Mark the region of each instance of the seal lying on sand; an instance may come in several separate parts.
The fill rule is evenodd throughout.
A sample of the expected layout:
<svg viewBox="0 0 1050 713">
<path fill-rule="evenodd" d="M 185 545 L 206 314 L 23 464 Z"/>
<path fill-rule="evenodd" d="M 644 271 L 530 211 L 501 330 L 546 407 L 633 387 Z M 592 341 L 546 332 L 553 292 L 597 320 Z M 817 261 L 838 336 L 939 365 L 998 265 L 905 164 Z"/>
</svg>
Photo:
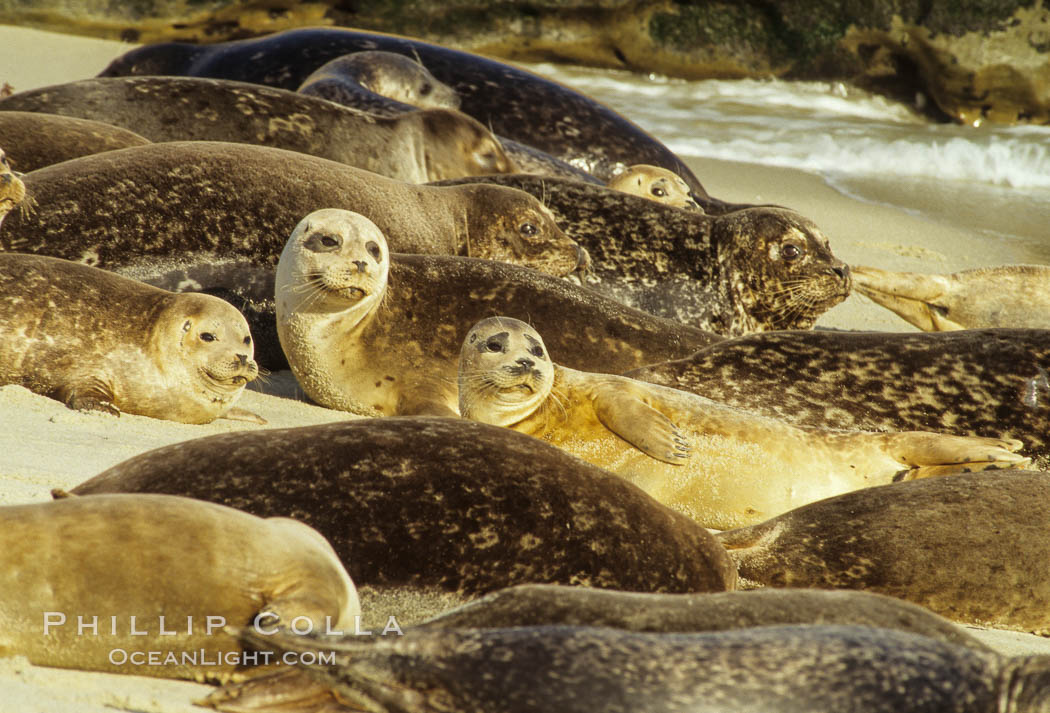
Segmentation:
<svg viewBox="0 0 1050 713">
<path fill-rule="evenodd" d="M 221 710 L 369 711 L 419 713 L 437 710 L 577 713 L 642 711 L 719 713 L 791 711 L 834 711 L 841 713 L 1031 713 L 1044 710 L 1050 691 L 1050 656 L 1007 658 L 906 633 L 860 627 L 784 626 L 701 634 L 653 634 L 584 627 L 527 627 L 449 631 L 410 631 L 399 637 L 306 637 L 284 634 L 266 638 L 246 629 L 242 636 L 245 645 L 276 656 L 287 651 L 300 654 L 301 668 L 229 687 L 211 695 L 205 703 Z M 319 685 L 302 687 L 304 667 Z M 335 662 L 319 662 L 321 652 L 334 654 Z"/>
<path fill-rule="evenodd" d="M 886 271 L 868 267 L 855 267 L 855 289 L 924 331 L 947 331 L 989 327 L 1050 328 L 1050 267 L 1038 265 L 1011 265 L 970 270 L 947 275 L 934 275 Z"/>
<path fill-rule="evenodd" d="M 675 352 L 683 356 L 717 340 L 718 336 L 633 310 L 608 298 L 532 270 L 492 261 L 453 257 L 391 255 L 382 232 L 369 219 L 349 211 L 331 209 L 312 212 L 295 228 L 279 260 L 276 276 L 276 312 L 279 338 L 290 365 L 307 395 L 322 405 L 370 416 L 418 414 L 458 415 L 457 369 L 462 336 L 476 321 L 494 313 L 511 313 L 526 318 L 553 337 L 551 347 L 563 362 L 576 368 L 615 373 Z"/>
<path fill-rule="evenodd" d="M 529 194 L 500 187 L 479 185 L 450 188 L 411 185 L 323 159 L 267 147 L 209 142 L 173 142 L 108 152 L 41 169 L 25 177 L 26 186 L 42 207 L 31 217 L 10 215 L 0 231 L 0 250 L 52 255 L 112 270 L 175 291 L 212 291 L 230 299 L 248 317 L 263 365 L 279 369 L 284 362 L 277 341 L 273 316 L 272 273 L 285 242 L 303 215 L 322 208 L 345 207 L 365 215 L 381 228 L 394 251 L 467 255 L 524 264 L 559 276 L 585 264 L 586 254 L 557 227 L 549 211 Z"/>
<path fill-rule="evenodd" d="M 192 77 L 122 77 L 89 79 L 22 92 L 0 101 L 0 111 L 44 112 L 104 122 L 134 131 L 153 142 L 196 140 L 247 143 L 291 150 L 333 160 L 400 180 L 415 183 L 482 174 L 509 173 L 516 169 L 494 136 L 477 121 L 457 111 L 444 109 L 416 111 L 393 117 L 378 117 L 294 92 L 240 82 Z"/>
<path fill-rule="evenodd" d="M 229 411 L 247 383 L 258 375 L 251 335 L 245 319 L 229 302 L 204 294 L 175 294 L 99 269 L 50 257 L 0 253 L 0 373 L 0 384 L 16 384 L 58 400 L 75 409 L 95 409 L 117 414 L 123 412 L 188 423 L 206 423 L 223 416 L 251 417 L 246 411 Z"/>
<path fill-rule="evenodd" d="M 552 364 L 540 335 L 523 321 L 496 316 L 474 325 L 463 344 L 459 371 L 460 412 L 464 417 L 533 435 L 634 482 L 659 501 L 686 514 L 704 526 L 720 529 L 755 523 L 817 499 L 867 486 L 975 469 L 1024 467 L 1030 460 L 1014 453 L 1021 445 L 1018 441 L 948 436 L 924 432 L 889 433 L 837 432 L 814 429 L 806 430 L 717 403 L 692 394 L 621 377 L 577 371 Z"/>
<path fill-rule="evenodd" d="M 148 139 L 131 131 L 101 122 L 43 113 L 12 111 L 0 111 L 0 134 L 9 153 L 9 162 L 24 173 L 77 157 L 151 143 Z"/>
<path fill-rule="evenodd" d="M 716 217 L 666 206 L 621 192 L 568 179 L 520 175 L 480 177 L 472 180 L 518 188 L 535 196 L 549 208 L 568 235 L 588 251 L 592 260 L 589 271 L 583 276 L 584 284 L 644 311 L 730 337 L 755 331 L 811 328 L 818 316 L 847 297 L 851 286 L 849 268 L 832 254 L 827 237 L 810 221 L 795 212 L 775 207 L 752 207 Z M 455 180 L 442 185 L 458 185 L 466 181 Z"/>
<path fill-rule="evenodd" d="M 3 149 L 0 149 L 0 225 L 11 210 L 18 206 L 23 213 L 28 213 L 29 209 L 25 186 L 20 174 L 13 171 Z"/>
<path fill-rule="evenodd" d="M 617 190 L 675 207 L 703 212 L 692 196 L 688 184 L 676 174 L 663 168 L 647 165 L 635 165 L 613 178 L 608 184 L 609 188 Z"/>
<path fill-rule="evenodd" d="M 713 344 L 684 359 L 643 367 L 623 374 L 628 377 L 686 391 L 798 425 L 873 431 L 925 430 L 960 435 L 1015 438 L 1023 441 L 1023 452 L 1041 462 L 1050 457 L 1050 385 L 1046 370 L 1050 361 L 1050 330 L 994 329 L 931 334 L 902 334 L 813 331 L 775 332 L 749 335 Z"/>
<path fill-rule="evenodd" d="M 921 607 L 892 597 L 859 591 L 826 591 L 810 589 L 770 589 L 697 594 L 647 594 L 554 585 L 526 584 L 498 591 L 429 619 L 412 629 L 496 628 L 516 626 L 602 626 L 634 631 L 676 633 L 715 631 L 795 624 L 864 626 L 905 631 L 984 651 L 991 651 L 988 647 L 956 625 Z"/>
<path fill-rule="evenodd" d="M 705 529 L 655 502 L 631 484 L 534 439 L 502 429 L 458 419 L 424 417 L 353 420 L 310 427 L 222 434 L 154 450 L 123 462 L 75 488 L 80 495 L 110 492 L 162 492 L 209 500 L 263 516 L 292 516 L 316 528 L 330 541 L 359 586 L 382 585 L 481 594 L 524 582 L 572 584 L 646 592 L 718 592 L 735 587 L 736 572 L 723 549 Z"/>
<path fill-rule="evenodd" d="M 240 668 L 242 649 L 223 627 L 246 627 L 257 618 L 265 628 L 294 625 L 300 631 L 340 626 L 351 628 L 360 610 L 356 589 L 328 543 L 316 531 L 294 520 L 283 518 L 262 519 L 233 509 L 186 498 L 157 495 L 110 495 L 0 508 L 0 655 L 22 655 L 38 665 L 178 678 L 225 678 Z"/>
<path fill-rule="evenodd" d="M 1050 475 L 1039 472 L 1004 472 L 962 475 L 863 489 L 804 506 L 760 524 L 719 534 L 746 581 L 757 586 L 859 589 L 886 594 L 914 602 L 950 619 L 969 624 L 1050 634 L 1050 577 L 1044 563 L 1050 555 Z"/>
<path fill-rule="evenodd" d="M 587 96 L 535 74 L 498 61 L 404 37 L 335 28 L 314 28 L 287 31 L 260 38 L 208 45 L 162 43 L 135 49 L 112 62 L 100 76 L 155 75 L 186 75 L 234 79 L 294 90 L 320 66 L 338 57 L 361 50 L 382 50 L 416 58 L 437 78 L 452 88 L 460 97 L 460 110 L 489 127 L 494 133 L 536 147 L 606 182 L 629 165 L 650 164 L 666 168 L 682 176 L 699 196 L 708 195 L 686 165 L 666 147 L 628 120 Z"/>
</svg>

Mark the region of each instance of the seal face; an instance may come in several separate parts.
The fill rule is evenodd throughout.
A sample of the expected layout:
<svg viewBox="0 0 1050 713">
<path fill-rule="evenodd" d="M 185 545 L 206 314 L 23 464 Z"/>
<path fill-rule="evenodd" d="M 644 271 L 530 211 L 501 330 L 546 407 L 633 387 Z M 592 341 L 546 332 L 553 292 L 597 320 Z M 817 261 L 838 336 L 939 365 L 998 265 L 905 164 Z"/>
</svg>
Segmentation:
<svg viewBox="0 0 1050 713">
<path fill-rule="evenodd" d="M 119 464 L 76 488 L 75 493 L 87 496 L 107 492 L 147 492 L 177 494 L 232 506 L 260 516 L 293 516 L 327 536 L 358 585 L 430 588 L 475 595 L 526 582 L 570 584 L 633 591 L 664 592 L 723 591 L 734 587 L 736 574 L 723 549 L 704 528 L 655 502 L 635 487 L 617 477 L 525 435 L 460 419 L 425 417 L 352 420 L 311 427 L 240 432 L 199 439 L 154 450 Z"/>
<path fill-rule="evenodd" d="M 1014 453 L 1021 445 L 1019 441 L 982 438 L 964 438 L 921 432 L 879 434 L 802 430 L 784 423 L 725 406 L 691 394 L 615 376 L 576 371 L 552 364 L 538 332 L 518 320 L 496 317 L 477 323 L 464 341 L 459 364 L 460 412 L 464 417 L 503 426 L 547 440 L 573 454 L 627 478 L 661 502 L 689 515 L 705 526 L 721 529 L 753 522 L 821 498 L 870 485 L 976 469 L 1027 466 L 1031 460 Z"/>
<path fill-rule="evenodd" d="M 338 57 L 320 66 L 308 76 L 296 90 L 300 93 L 318 97 L 341 104 L 382 112 L 389 111 L 391 102 L 423 108 L 459 109 L 460 97 L 452 88 L 438 80 L 419 62 L 409 57 L 392 52 L 376 51 L 361 51 Z"/>
<path fill-rule="evenodd" d="M 98 496 L 0 508 L 0 617 L 5 623 L 0 635 L 0 653 L 23 656 L 40 665 L 176 678 L 227 678 L 238 669 L 241 647 L 223 628 L 250 626 L 257 616 L 266 629 L 281 624 L 322 631 L 325 624 L 351 627 L 360 610 L 356 589 L 330 546 L 315 530 L 289 518 L 262 519 L 234 509 L 187 498 L 138 494 Z M 159 662 L 148 653 L 164 651 Z"/>
<path fill-rule="evenodd" d="M 421 713 L 434 710 L 433 700 L 450 710 L 520 712 L 546 710 L 580 713 L 588 711 L 840 711 L 844 713 L 935 710 L 965 713 L 1032 712 L 1040 710 L 1050 689 L 1047 657 L 1032 656 L 1008 659 L 907 633 L 859 627 L 787 626 L 702 634 L 650 634 L 589 627 L 526 627 L 448 631 L 410 631 L 399 637 L 303 637 L 285 633 L 269 638 L 245 630 L 244 643 L 264 651 L 301 653 L 303 666 L 286 675 L 301 679 L 306 670 L 348 709 Z M 268 703 L 288 693 L 285 703 L 308 697 L 278 677 L 227 689 L 211 696 L 208 703 L 222 710 L 246 710 L 252 698 Z M 325 650 L 334 652 L 335 664 L 309 665 Z"/>
<path fill-rule="evenodd" d="M 26 213 L 28 209 L 26 202 L 26 189 L 20 174 L 15 173 L 12 169 L 4 151 L 0 148 L 0 225 L 9 212 L 18 206 Z"/>
<path fill-rule="evenodd" d="M 704 212 L 691 195 L 691 189 L 684 179 L 672 172 L 656 166 L 642 164 L 630 166 L 623 172 L 614 177 L 608 184 L 609 188 L 617 190 L 675 207 Z"/>
<path fill-rule="evenodd" d="M 856 589 L 885 594 L 916 603 L 956 622 L 1040 633 L 1050 632 L 1050 580 L 1044 567 L 1031 567 L 1030 562 L 1044 561 L 1050 547 L 1046 534 L 1050 518 L 1050 481 L 1046 473 L 1005 471 L 930 479 L 860 490 L 801 507 L 764 523 L 719 534 L 750 586 Z"/>
<path fill-rule="evenodd" d="M 251 336 L 245 318 L 226 301 L 203 294 L 175 295 L 99 269 L 48 257 L 0 253 L 0 321 L 7 326 L 0 341 L 0 384 L 19 384 L 33 391 L 62 401 L 72 408 L 124 412 L 189 423 L 207 423 L 227 413 L 248 382 L 258 375 Z"/>
<path fill-rule="evenodd" d="M 924 331 L 943 331 L 995 327 L 1033 328 L 1044 329 L 1050 327 L 1050 267 L 1035 265 L 1012 265 L 963 271 L 948 275 L 933 275 L 893 272 L 867 267 L 854 267 L 856 290 Z"/>
</svg>

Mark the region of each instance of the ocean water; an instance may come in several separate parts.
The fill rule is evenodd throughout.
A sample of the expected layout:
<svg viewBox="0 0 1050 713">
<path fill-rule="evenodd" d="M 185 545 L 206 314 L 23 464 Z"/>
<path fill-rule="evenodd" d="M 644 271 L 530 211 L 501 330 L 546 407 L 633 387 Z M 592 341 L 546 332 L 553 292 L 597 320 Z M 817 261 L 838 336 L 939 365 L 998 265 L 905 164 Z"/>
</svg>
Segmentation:
<svg viewBox="0 0 1050 713">
<path fill-rule="evenodd" d="M 681 155 L 801 169 L 818 174 L 834 189 L 861 200 L 892 205 L 940 221 L 987 233 L 989 237 L 1024 243 L 1033 262 L 1050 262 L 1050 126 L 963 126 L 932 123 L 901 104 L 838 83 L 741 80 L 689 81 L 553 64 L 533 64 L 529 68 L 591 95 L 634 121 Z"/>
</svg>

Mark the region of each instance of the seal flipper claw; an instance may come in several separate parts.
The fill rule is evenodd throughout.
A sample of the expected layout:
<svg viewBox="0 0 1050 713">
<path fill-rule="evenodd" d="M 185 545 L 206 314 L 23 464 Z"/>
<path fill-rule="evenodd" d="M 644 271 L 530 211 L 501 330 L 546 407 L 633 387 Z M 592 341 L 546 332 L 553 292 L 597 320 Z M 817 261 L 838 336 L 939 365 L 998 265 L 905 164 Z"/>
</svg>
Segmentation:
<svg viewBox="0 0 1050 713">
<path fill-rule="evenodd" d="M 662 413 L 635 396 L 612 388 L 600 390 L 594 397 L 594 408 L 599 421 L 611 431 L 646 454 L 658 460 L 675 465 L 680 465 L 691 456 L 691 448 L 689 440 L 677 426 Z"/>
<path fill-rule="evenodd" d="M 58 398 L 71 409 L 84 411 L 97 410 L 119 417 L 121 413 L 113 404 L 115 397 L 111 388 L 107 383 L 96 377 L 91 379 L 85 386 L 72 385 L 59 388 Z"/>
</svg>

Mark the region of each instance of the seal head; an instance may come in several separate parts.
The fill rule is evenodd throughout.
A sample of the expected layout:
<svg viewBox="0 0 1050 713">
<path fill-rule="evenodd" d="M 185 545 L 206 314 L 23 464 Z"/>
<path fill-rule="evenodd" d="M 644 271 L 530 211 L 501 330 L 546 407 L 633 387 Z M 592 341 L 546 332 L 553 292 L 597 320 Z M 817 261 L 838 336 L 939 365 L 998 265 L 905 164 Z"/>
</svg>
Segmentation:
<svg viewBox="0 0 1050 713">
<path fill-rule="evenodd" d="M 693 196 L 691 188 L 685 180 L 675 173 L 664 168 L 645 164 L 629 166 L 626 171 L 614 177 L 608 184 L 609 188 L 642 197 L 675 207 L 704 212 Z"/>
<path fill-rule="evenodd" d="M 454 90 L 434 77 L 422 64 L 407 56 L 391 52 L 379 51 L 363 51 L 345 55 L 332 60 L 318 68 L 304 80 L 298 89 L 300 93 L 312 95 L 345 104 L 348 96 L 372 93 L 405 104 L 425 109 L 434 108 L 459 109 L 461 99 Z"/>
</svg>

